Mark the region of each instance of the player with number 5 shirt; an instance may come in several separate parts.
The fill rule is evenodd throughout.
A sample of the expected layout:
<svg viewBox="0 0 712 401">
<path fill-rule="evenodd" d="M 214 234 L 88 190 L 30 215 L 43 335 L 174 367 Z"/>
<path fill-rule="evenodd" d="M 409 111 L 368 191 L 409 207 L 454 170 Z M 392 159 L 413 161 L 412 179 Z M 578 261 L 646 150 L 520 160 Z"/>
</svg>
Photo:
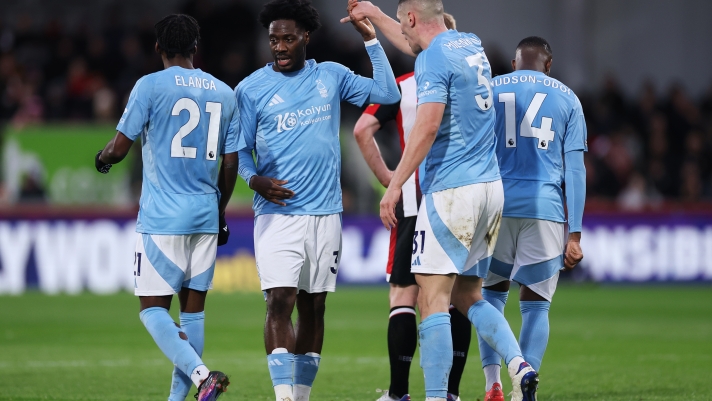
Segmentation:
<svg viewBox="0 0 712 401">
<path fill-rule="evenodd" d="M 447 384 L 453 358 L 450 316 L 448 312 L 450 302 L 475 325 L 478 333 L 507 362 L 513 385 L 513 401 L 535 401 L 538 375 L 522 357 L 522 352 L 504 316 L 481 297 L 481 285 L 488 272 L 500 225 L 504 197 L 495 150 L 493 94 L 490 67 L 480 40 L 476 35 L 447 29 L 444 23 L 442 0 L 400 0 L 397 13 L 402 32 L 412 52 L 417 54 L 415 73 L 418 89 L 418 106 L 415 124 L 403 154 L 380 205 L 381 220 L 389 230 L 396 225 L 395 207 L 401 195 L 403 185 L 424 158 L 426 164 L 422 184 L 423 200 L 419 209 L 415 230 L 423 244 L 412 256 L 411 269 L 420 288 L 419 305 L 422 319 L 419 328 L 421 363 L 425 378 L 426 401 L 445 401 L 447 397 Z M 349 0 L 350 21 L 359 21 L 358 10 L 362 3 Z"/>
</svg>

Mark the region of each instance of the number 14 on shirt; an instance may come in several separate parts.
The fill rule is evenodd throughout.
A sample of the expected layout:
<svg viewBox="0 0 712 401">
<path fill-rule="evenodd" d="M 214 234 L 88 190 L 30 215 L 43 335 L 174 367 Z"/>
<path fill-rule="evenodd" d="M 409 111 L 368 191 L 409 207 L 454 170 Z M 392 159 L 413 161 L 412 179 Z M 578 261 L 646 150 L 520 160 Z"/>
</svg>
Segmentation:
<svg viewBox="0 0 712 401">
<path fill-rule="evenodd" d="M 535 120 L 543 103 L 547 96 L 545 93 L 536 93 L 527 109 L 525 114 L 519 126 L 520 136 L 524 137 L 537 138 L 537 145 L 538 149 L 548 150 L 549 142 L 553 141 L 555 132 L 552 129 L 553 119 L 549 117 L 542 117 L 541 122 L 541 127 L 539 128 L 533 126 Z M 516 134 L 517 130 L 516 123 L 516 93 L 508 92 L 510 93 L 500 93 L 498 98 L 499 102 L 505 104 L 505 114 L 506 148 L 512 148 L 517 146 L 517 139 Z"/>
</svg>

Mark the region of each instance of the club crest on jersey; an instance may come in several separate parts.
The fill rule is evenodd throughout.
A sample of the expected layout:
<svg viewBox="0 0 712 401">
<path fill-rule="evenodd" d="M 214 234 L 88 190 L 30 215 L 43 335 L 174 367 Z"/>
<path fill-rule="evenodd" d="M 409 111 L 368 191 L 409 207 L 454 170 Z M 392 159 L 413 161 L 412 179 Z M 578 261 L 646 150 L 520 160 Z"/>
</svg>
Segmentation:
<svg viewBox="0 0 712 401">
<path fill-rule="evenodd" d="M 277 115 L 275 118 L 277 121 L 278 134 L 284 131 L 288 131 L 294 129 L 298 123 L 298 118 L 296 114 L 292 112 L 292 113 L 287 112 L 287 113 Z"/>
<path fill-rule="evenodd" d="M 316 86 L 322 98 L 326 98 L 328 95 L 328 91 L 326 87 L 322 82 L 321 80 L 316 80 Z"/>
</svg>

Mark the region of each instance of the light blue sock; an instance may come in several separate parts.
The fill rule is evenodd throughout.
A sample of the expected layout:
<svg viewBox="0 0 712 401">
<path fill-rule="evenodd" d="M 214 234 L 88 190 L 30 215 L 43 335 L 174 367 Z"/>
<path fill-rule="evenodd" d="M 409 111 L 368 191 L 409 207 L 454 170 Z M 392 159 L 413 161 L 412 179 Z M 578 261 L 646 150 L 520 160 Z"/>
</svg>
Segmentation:
<svg viewBox="0 0 712 401">
<path fill-rule="evenodd" d="M 188 341 L 199 356 L 202 357 L 204 345 L 204 324 L 205 312 L 191 313 L 186 313 L 180 312 L 180 321 L 181 329 L 188 337 Z M 193 383 L 189 376 L 185 374 L 178 369 L 174 367 L 172 377 L 172 382 L 171 389 L 168 401 L 184 401 L 188 394 Z"/>
<path fill-rule="evenodd" d="M 319 356 L 296 354 L 294 362 L 294 384 L 303 385 L 312 387 L 319 368 L 320 358 Z"/>
<path fill-rule="evenodd" d="M 295 355 L 292 353 L 274 353 L 267 356 L 268 366 L 273 385 L 273 386 L 282 385 L 294 385 L 293 373 L 294 375 Z"/>
<path fill-rule="evenodd" d="M 481 359 L 483 368 L 489 365 L 500 365 L 501 361 L 501 356 L 484 341 L 478 331 L 478 341 Z M 484 299 L 497 309 L 500 313 L 504 314 L 504 310 L 508 297 L 509 292 L 504 292 L 482 289 L 482 294 Z"/>
<path fill-rule="evenodd" d="M 515 357 L 522 356 L 519 346 L 503 314 L 498 311 L 495 307 L 485 300 L 481 300 L 472 305 L 468 311 L 468 317 L 474 325 L 479 336 L 503 358 L 507 364 Z"/>
<path fill-rule="evenodd" d="M 140 319 L 160 349 L 177 368 L 186 375 L 190 376 L 197 367 L 204 365 L 201 359 L 189 342 L 181 338 L 179 334 L 182 330 L 176 326 L 167 309 L 159 307 L 151 307 L 140 312 Z"/>
<path fill-rule="evenodd" d="M 449 374 L 452 366 L 453 350 L 450 315 L 449 313 L 436 313 L 429 316 L 420 323 L 419 328 L 420 352 L 420 364 L 424 372 L 426 398 L 430 397 L 439 398 L 446 398 L 447 396 Z"/>
<path fill-rule="evenodd" d="M 549 335 L 549 316 L 550 302 L 546 301 L 520 301 L 520 308 L 522 316 L 522 326 L 520 334 L 520 345 L 526 361 L 531 365 L 534 370 L 539 371 L 544 354 L 547 346 Z"/>
</svg>

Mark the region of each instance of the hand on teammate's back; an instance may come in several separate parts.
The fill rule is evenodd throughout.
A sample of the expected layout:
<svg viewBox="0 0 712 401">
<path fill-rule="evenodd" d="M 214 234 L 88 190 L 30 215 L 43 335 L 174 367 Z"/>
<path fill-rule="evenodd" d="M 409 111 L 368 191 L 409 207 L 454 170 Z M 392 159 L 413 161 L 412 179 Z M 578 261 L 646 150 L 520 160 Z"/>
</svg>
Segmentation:
<svg viewBox="0 0 712 401">
<path fill-rule="evenodd" d="M 281 180 L 269 177 L 259 176 L 253 176 L 250 180 L 250 188 L 256 192 L 266 200 L 273 203 L 286 207 L 286 203 L 282 202 L 282 200 L 290 199 L 294 196 L 294 192 L 282 186 L 289 182 L 286 180 Z"/>
<path fill-rule="evenodd" d="M 571 233 L 567 242 L 564 257 L 565 257 L 564 264 L 565 271 L 569 271 L 575 268 L 578 263 L 583 259 L 583 253 L 580 244 L 580 237 L 581 233 Z"/>
<path fill-rule="evenodd" d="M 230 233 L 230 231 L 225 218 L 224 213 L 219 215 L 219 229 L 217 246 L 221 246 L 227 244 Z"/>
</svg>

